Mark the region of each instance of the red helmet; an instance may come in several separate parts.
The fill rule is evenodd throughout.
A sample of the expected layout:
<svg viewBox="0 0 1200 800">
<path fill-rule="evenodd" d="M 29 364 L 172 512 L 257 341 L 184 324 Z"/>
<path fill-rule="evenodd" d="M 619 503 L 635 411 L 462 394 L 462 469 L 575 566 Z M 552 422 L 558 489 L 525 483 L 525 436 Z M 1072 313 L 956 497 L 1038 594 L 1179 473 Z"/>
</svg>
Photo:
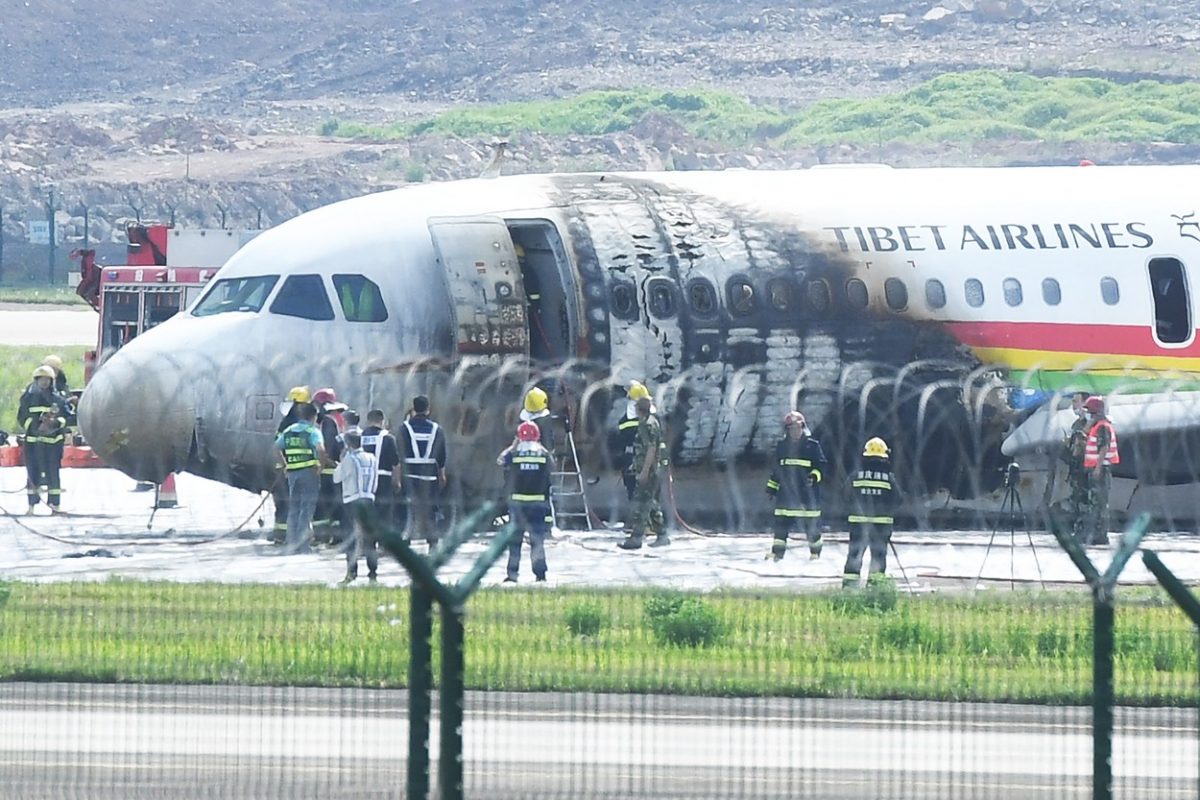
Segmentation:
<svg viewBox="0 0 1200 800">
<path fill-rule="evenodd" d="M 1097 396 L 1093 396 L 1085 400 L 1083 405 L 1085 410 L 1090 413 L 1099 414 L 1103 414 L 1105 411 L 1105 404 L 1103 398 Z"/>
<path fill-rule="evenodd" d="M 322 388 L 315 392 L 312 397 L 312 402 L 317 405 L 322 405 L 335 402 L 337 401 L 336 392 L 331 388 Z"/>
<path fill-rule="evenodd" d="M 793 425 L 798 425 L 802 427 L 806 426 L 806 420 L 804 416 L 801 412 L 793 410 L 788 412 L 785 416 L 783 422 L 785 428 L 789 427 Z"/>
<path fill-rule="evenodd" d="M 519 441 L 526 442 L 536 442 L 540 440 L 540 430 L 536 424 L 532 422 L 527 421 L 521 423 L 517 430 L 517 437 Z"/>
</svg>

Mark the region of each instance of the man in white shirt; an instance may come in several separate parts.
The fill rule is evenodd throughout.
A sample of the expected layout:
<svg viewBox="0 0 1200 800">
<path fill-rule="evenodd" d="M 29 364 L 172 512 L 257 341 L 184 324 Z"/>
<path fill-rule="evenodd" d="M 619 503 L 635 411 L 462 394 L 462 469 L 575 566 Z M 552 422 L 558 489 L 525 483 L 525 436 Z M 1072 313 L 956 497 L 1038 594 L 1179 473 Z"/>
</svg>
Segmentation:
<svg viewBox="0 0 1200 800">
<path fill-rule="evenodd" d="M 346 449 L 334 472 L 333 481 L 341 484 L 343 505 L 346 510 L 346 518 L 354 522 L 354 540 L 346 550 L 347 572 L 340 585 L 346 585 L 356 579 L 358 558 L 366 556 L 369 582 L 375 583 L 377 579 L 378 556 L 375 535 L 374 501 L 378 478 L 378 469 L 375 455 L 361 450 L 361 434 L 348 430 L 343 436 Z"/>
</svg>

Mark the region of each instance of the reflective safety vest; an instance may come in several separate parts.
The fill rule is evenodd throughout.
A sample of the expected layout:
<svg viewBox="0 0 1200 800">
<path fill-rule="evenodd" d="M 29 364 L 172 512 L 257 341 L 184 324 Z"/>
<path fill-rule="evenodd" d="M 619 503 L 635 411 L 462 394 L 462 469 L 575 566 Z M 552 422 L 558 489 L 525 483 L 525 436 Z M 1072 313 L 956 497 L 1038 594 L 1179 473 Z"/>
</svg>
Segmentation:
<svg viewBox="0 0 1200 800">
<path fill-rule="evenodd" d="M 313 427 L 305 423 L 296 423 L 283 431 L 283 453 L 286 464 L 285 471 L 293 471 L 311 468 L 320 466 L 319 454 L 316 448 L 312 445 L 310 438 Z"/>
<path fill-rule="evenodd" d="M 26 444 L 63 445 L 65 438 L 65 419 L 56 417 L 54 427 L 49 431 L 40 431 L 40 421 L 32 425 L 30 430 L 25 437 Z"/>
<path fill-rule="evenodd" d="M 1084 452 L 1083 466 L 1088 469 L 1095 468 L 1102 463 L 1099 453 L 1098 434 L 1099 429 L 1103 427 L 1107 429 L 1109 439 L 1107 449 L 1103 459 L 1103 464 L 1112 465 L 1120 463 L 1116 433 L 1110 421 L 1102 419 L 1096 422 L 1089 431 Z"/>
<path fill-rule="evenodd" d="M 550 456 L 544 449 L 534 451 L 516 451 L 510 456 L 513 470 L 512 481 L 513 488 L 510 498 L 513 502 L 530 503 L 547 503 L 550 481 Z"/>
<path fill-rule="evenodd" d="M 403 458 L 406 466 L 405 478 L 422 481 L 438 481 L 438 464 L 436 459 L 432 457 L 434 445 L 439 428 L 438 423 L 430 421 L 431 427 L 430 431 L 426 433 L 417 433 L 408 421 L 402 423 L 407 433 L 412 453 L 411 457 Z"/>
</svg>

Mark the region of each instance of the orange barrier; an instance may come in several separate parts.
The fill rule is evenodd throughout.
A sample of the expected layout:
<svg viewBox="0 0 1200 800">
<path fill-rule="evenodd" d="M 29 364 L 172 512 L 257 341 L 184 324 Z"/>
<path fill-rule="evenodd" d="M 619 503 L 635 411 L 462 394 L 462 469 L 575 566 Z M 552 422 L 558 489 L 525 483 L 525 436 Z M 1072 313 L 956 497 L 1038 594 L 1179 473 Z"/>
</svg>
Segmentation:
<svg viewBox="0 0 1200 800">
<path fill-rule="evenodd" d="M 89 446 L 66 446 L 64 450 L 61 466 L 65 468 L 91 468 L 106 466 Z M 24 465 L 23 450 L 20 446 L 6 446 L 0 448 L 0 467 L 18 467 Z"/>
<path fill-rule="evenodd" d="M 15 446 L 8 446 L 0 447 L 0 467 L 18 467 L 24 465 L 22 447 Z"/>
</svg>

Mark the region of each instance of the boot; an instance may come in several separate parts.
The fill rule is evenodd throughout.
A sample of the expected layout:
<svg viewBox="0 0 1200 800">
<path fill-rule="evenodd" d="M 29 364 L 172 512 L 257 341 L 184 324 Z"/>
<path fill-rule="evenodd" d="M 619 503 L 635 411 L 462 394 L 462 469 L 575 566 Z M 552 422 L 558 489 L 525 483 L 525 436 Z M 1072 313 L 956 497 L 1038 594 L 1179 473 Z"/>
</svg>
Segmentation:
<svg viewBox="0 0 1200 800">
<path fill-rule="evenodd" d="M 632 534 L 627 538 L 618 544 L 618 547 L 625 550 L 634 550 L 642 548 L 642 534 Z"/>
<path fill-rule="evenodd" d="M 656 538 L 648 545 L 651 547 L 662 547 L 670 544 L 670 539 L 666 533 L 661 533 L 656 535 Z"/>
</svg>

